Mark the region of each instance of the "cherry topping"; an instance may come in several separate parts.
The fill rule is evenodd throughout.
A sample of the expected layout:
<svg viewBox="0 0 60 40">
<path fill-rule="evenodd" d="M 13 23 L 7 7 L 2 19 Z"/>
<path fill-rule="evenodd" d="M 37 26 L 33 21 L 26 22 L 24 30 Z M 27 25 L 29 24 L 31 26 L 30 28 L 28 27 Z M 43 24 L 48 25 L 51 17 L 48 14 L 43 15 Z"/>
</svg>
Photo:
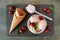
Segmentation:
<svg viewBox="0 0 60 40">
<path fill-rule="evenodd" d="M 43 20 L 43 16 L 39 16 L 39 19 L 42 20 Z"/>
<path fill-rule="evenodd" d="M 48 14 L 52 13 L 51 12 L 48 8 L 47 13 Z"/>
<path fill-rule="evenodd" d="M 33 23 L 29 24 L 33 27 L 35 26 L 35 23 Z"/>
<path fill-rule="evenodd" d="M 9 9 L 12 10 L 14 9 L 14 6 L 10 6 Z"/>
<path fill-rule="evenodd" d="M 14 13 L 11 11 L 7 12 L 12 15 Z"/>
<path fill-rule="evenodd" d="M 43 11 L 46 12 L 47 10 L 46 6 L 45 8 L 44 6 Z"/>
</svg>

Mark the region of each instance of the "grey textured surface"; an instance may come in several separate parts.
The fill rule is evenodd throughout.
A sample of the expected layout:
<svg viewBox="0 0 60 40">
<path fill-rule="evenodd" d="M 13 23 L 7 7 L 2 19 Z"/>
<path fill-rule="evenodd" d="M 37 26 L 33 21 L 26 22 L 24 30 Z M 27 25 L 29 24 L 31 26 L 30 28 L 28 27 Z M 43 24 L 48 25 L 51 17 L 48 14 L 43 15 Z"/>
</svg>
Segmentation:
<svg viewBox="0 0 60 40">
<path fill-rule="evenodd" d="M 60 18 L 59 20 L 60 16 L 60 0 L 0 0 L 0 40 L 41 40 L 39 39 L 44 40 L 46 38 L 46 40 L 60 40 Z M 54 29 L 55 31 L 53 36 L 51 37 L 47 37 L 48 38 L 45 37 L 40 37 L 42 38 L 38 37 L 12 37 L 6 36 L 6 5 L 9 4 L 30 4 L 28 3 L 35 4 L 53 4 L 55 7 L 54 20 L 55 20 L 54 23 Z"/>
</svg>

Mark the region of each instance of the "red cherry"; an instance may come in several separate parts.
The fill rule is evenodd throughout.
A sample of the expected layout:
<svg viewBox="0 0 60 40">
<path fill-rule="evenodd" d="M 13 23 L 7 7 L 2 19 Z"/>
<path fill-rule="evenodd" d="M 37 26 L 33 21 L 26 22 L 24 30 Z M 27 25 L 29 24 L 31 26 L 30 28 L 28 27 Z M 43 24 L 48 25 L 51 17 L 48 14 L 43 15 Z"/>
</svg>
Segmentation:
<svg viewBox="0 0 60 40">
<path fill-rule="evenodd" d="M 48 34 L 49 32 L 49 30 L 45 30 L 45 33 Z"/>
<path fill-rule="evenodd" d="M 12 11 L 8 11 L 10 12 L 8 13 L 12 15 L 14 13 Z"/>
<path fill-rule="evenodd" d="M 42 20 L 43 20 L 43 16 L 39 16 L 39 19 Z"/>
<path fill-rule="evenodd" d="M 47 13 L 48 14 L 52 13 L 51 12 L 48 8 Z"/>
<path fill-rule="evenodd" d="M 14 9 L 14 6 L 10 6 L 9 9 L 12 10 Z"/>
<path fill-rule="evenodd" d="M 44 6 L 43 11 L 46 12 L 47 10 L 46 6 L 45 8 Z"/>
<path fill-rule="evenodd" d="M 24 25 L 21 29 L 24 31 L 27 29 L 26 25 L 25 27 Z"/>
<path fill-rule="evenodd" d="M 29 24 L 33 27 L 35 26 L 35 23 L 33 23 Z"/>
<path fill-rule="evenodd" d="M 21 29 L 18 31 L 21 33 L 23 33 L 23 30 Z"/>
</svg>

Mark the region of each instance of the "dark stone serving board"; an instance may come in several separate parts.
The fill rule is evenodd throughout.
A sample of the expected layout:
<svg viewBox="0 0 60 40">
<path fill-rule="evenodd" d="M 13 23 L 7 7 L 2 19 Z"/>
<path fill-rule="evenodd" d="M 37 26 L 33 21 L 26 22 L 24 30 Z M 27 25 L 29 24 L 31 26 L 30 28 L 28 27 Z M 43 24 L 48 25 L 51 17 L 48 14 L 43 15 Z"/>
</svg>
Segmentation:
<svg viewBox="0 0 60 40">
<path fill-rule="evenodd" d="M 17 34 L 15 29 L 12 33 L 9 34 L 9 32 L 10 26 L 12 21 L 13 15 L 11 15 L 7 12 L 9 12 L 9 6 L 11 5 L 7 5 L 6 10 L 6 15 L 7 21 L 6 19 L 7 25 L 7 35 L 12 36 L 38 36 L 42 37 L 47 36 L 52 36 L 54 33 L 54 20 L 52 21 L 50 21 L 46 19 L 48 24 L 49 26 L 50 24 L 51 29 L 47 35 L 46 36 L 45 32 L 43 32 L 40 34 L 35 34 L 31 33 L 27 28 L 26 32 L 25 32 L 21 34 Z M 26 16 L 23 20 L 17 27 L 19 30 L 22 26 L 26 26 L 27 25 L 27 21 L 30 16 L 35 14 L 37 13 L 32 14 L 28 13 L 25 8 L 27 5 L 23 5 L 13 4 L 12 6 L 18 7 L 21 8 L 26 11 L 27 15 Z M 36 6 L 36 10 L 41 13 L 50 17 L 53 19 L 54 19 L 54 12 L 51 12 L 51 14 L 47 14 L 44 12 L 42 10 L 43 7 L 47 7 L 48 8 L 50 6 L 52 6 L 54 9 L 54 6 L 53 5 L 34 5 Z"/>
</svg>

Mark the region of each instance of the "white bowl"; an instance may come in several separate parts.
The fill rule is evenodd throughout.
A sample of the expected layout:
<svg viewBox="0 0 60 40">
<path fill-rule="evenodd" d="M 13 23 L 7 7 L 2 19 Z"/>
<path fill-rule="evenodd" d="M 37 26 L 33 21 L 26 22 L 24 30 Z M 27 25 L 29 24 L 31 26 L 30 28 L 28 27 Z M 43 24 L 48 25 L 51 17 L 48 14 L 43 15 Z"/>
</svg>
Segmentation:
<svg viewBox="0 0 60 40">
<path fill-rule="evenodd" d="M 27 26 L 30 32 L 34 33 L 35 34 L 39 34 L 43 32 L 46 28 L 47 26 L 47 22 L 45 18 L 43 20 L 39 20 L 38 17 L 41 15 L 35 14 L 33 15 L 29 18 L 27 22 Z M 38 21 L 38 28 L 36 29 L 39 29 L 39 32 L 36 32 L 36 30 L 34 30 L 34 28 L 29 25 L 30 22 L 28 21 L 32 21 L 31 20 L 35 21 L 33 22 Z M 32 16 L 32 20 L 31 18 Z M 37 20 L 36 18 L 37 16 Z M 36 17 L 33 17 L 34 16 Z"/>
</svg>

